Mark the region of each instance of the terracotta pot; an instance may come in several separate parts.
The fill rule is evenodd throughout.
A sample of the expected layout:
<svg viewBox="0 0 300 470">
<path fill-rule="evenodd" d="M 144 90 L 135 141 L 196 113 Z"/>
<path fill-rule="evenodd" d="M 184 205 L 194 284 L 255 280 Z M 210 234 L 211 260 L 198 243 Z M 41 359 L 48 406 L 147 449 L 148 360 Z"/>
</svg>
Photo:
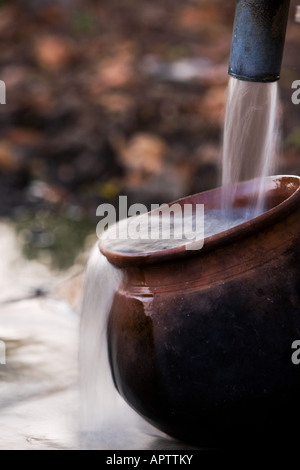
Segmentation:
<svg viewBox="0 0 300 470">
<path fill-rule="evenodd" d="M 183 247 L 152 253 L 117 253 L 107 240 L 100 242 L 100 248 L 110 262 L 124 271 L 123 283 L 115 295 L 108 323 L 109 353 L 113 378 L 118 391 L 137 412 L 162 431 L 177 438 L 204 446 L 217 446 L 240 442 L 262 442 L 267 436 L 271 438 L 292 436 L 291 426 L 298 423 L 300 416 L 300 367 L 292 363 L 292 343 L 300 337 L 300 178 L 295 176 L 268 177 L 267 212 L 256 218 L 205 240 L 204 247 L 198 251 L 187 251 Z M 205 203 L 205 209 L 220 207 L 222 190 L 217 189 L 181 199 L 178 203 Z M 239 183 L 235 205 L 244 207 L 253 195 L 253 182 Z"/>
</svg>

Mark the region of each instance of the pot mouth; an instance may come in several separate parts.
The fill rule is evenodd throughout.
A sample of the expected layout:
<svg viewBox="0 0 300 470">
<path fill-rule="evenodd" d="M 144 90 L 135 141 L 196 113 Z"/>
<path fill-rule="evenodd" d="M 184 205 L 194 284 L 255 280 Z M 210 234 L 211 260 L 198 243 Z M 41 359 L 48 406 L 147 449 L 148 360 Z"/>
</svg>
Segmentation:
<svg viewBox="0 0 300 470">
<path fill-rule="evenodd" d="M 128 223 L 134 222 L 138 225 L 143 221 L 152 219 L 148 217 L 155 217 L 165 210 L 170 214 L 170 208 L 174 207 L 178 209 L 189 206 L 194 213 L 202 206 L 204 210 L 204 215 L 214 213 L 216 217 L 220 216 L 222 210 L 222 199 L 224 195 L 224 189 L 220 187 L 207 191 L 185 197 L 172 202 L 159 209 L 137 216 L 122 220 L 104 232 L 99 241 L 99 248 L 103 255 L 107 257 L 108 261 L 118 267 L 130 267 L 164 262 L 170 260 L 192 256 L 199 256 L 211 250 L 258 232 L 276 223 L 286 216 L 296 208 L 300 206 L 300 177 L 292 175 L 267 176 L 263 181 L 265 190 L 265 210 L 259 215 L 249 218 L 245 217 L 248 206 L 257 196 L 259 178 L 235 184 L 234 189 L 235 195 L 232 209 L 237 217 L 235 223 L 229 227 L 205 237 L 205 233 L 201 232 L 195 241 L 183 239 L 176 246 L 159 244 L 156 249 L 155 244 L 151 246 L 136 239 L 129 240 L 123 235 L 128 233 Z M 239 218 L 238 214 L 245 214 L 243 218 Z"/>
</svg>

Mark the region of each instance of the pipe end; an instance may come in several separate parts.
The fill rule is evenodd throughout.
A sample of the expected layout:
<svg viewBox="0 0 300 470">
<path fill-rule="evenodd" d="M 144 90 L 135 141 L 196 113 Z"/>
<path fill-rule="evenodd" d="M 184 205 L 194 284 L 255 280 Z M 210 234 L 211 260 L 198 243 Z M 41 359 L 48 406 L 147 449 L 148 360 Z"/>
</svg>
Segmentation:
<svg viewBox="0 0 300 470">
<path fill-rule="evenodd" d="M 241 75 L 234 72 L 230 69 L 229 68 L 228 73 L 231 77 L 232 77 L 239 80 L 252 82 L 265 83 L 269 83 L 277 81 L 280 79 L 280 75 L 277 74 L 265 76 L 251 76 Z"/>
</svg>

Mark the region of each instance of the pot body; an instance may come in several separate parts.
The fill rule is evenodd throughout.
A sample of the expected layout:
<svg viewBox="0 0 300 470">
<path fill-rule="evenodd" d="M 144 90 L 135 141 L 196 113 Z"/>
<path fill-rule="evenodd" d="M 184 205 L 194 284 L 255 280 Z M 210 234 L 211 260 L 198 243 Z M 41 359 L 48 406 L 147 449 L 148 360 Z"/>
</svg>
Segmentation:
<svg viewBox="0 0 300 470">
<path fill-rule="evenodd" d="M 300 337 L 300 205 L 295 204 L 277 219 L 255 231 L 244 234 L 229 243 L 219 243 L 211 250 L 198 252 L 188 256 L 151 263 L 123 266 L 123 281 L 115 295 L 108 323 L 109 356 L 113 378 L 118 391 L 131 406 L 147 420 L 166 433 L 182 440 L 208 447 L 252 442 L 263 443 L 267 439 L 293 439 L 293 427 L 300 417 L 300 366 L 294 365 L 291 359 L 293 352 L 292 343 Z"/>
</svg>

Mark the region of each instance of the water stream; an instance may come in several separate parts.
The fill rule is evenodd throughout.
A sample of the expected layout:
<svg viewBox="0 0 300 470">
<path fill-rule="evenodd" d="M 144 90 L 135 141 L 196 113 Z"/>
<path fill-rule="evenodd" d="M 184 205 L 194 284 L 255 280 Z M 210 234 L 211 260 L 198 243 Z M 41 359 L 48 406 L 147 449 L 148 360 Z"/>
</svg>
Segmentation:
<svg viewBox="0 0 300 470">
<path fill-rule="evenodd" d="M 264 178 L 275 169 L 278 134 L 277 127 L 278 105 L 278 91 L 276 83 L 265 84 L 245 82 L 230 78 L 224 130 L 223 155 L 223 207 L 217 210 L 204 212 L 204 236 L 207 237 L 242 223 L 264 211 Z M 151 436 L 156 435 L 158 439 L 164 439 L 163 435 L 144 422 L 122 399 L 117 393 L 112 380 L 108 357 L 106 332 L 108 318 L 114 294 L 122 279 L 120 271 L 109 263 L 96 246 L 92 252 L 87 268 L 81 314 L 80 354 L 81 386 L 82 397 L 81 424 L 87 446 L 97 442 L 106 448 L 147 448 Z M 172 223 L 173 237 L 166 237 L 163 232 L 159 238 L 121 239 L 111 240 L 115 252 L 153 252 L 183 245 L 190 241 L 190 232 L 180 239 L 175 236 L 177 226 L 175 218 Z M 256 197 L 251 207 L 244 210 L 233 208 L 235 196 L 235 183 L 257 177 Z M 157 228 L 161 227 L 161 219 L 157 217 Z M 144 228 L 148 234 L 148 222 L 146 218 L 146 224 Z"/>
<path fill-rule="evenodd" d="M 80 348 L 80 382 L 81 408 L 80 413 L 81 445 L 85 448 L 99 448 L 108 450 L 151 449 L 186 449 L 193 448 L 167 436 L 150 425 L 131 409 L 119 395 L 114 386 L 109 364 L 106 332 L 107 328 L 107 321 L 115 292 L 122 280 L 122 276 L 119 270 L 111 265 L 99 250 L 98 245 L 94 246 L 89 260 L 86 273 L 84 293 L 81 309 Z"/>
<path fill-rule="evenodd" d="M 130 408 L 115 390 L 108 361 L 106 332 L 108 316 L 114 293 L 122 279 L 120 271 L 112 266 L 100 252 L 97 246 L 92 250 L 85 277 L 84 293 L 81 308 L 81 324 L 79 333 L 79 317 L 61 297 L 53 286 L 61 283 L 61 289 L 66 297 L 67 284 L 58 278 L 57 273 L 51 273 L 39 263 L 26 263 L 22 258 L 19 246 L 10 227 L 0 224 L 0 236 L 3 253 L 0 269 L 2 288 L 0 297 L 1 309 L 0 340 L 6 344 L 6 364 L 0 364 L 0 411 L 2 427 L 0 449 L 142 449 L 193 449 L 165 435 L 148 424 Z M 230 80 L 224 142 L 224 207 L 230 208 L 235 194 L 227 191 L 228 183 L 270 173 L 275 160 L 277 97 L 277 85 L 252 84 Z M 208 236 L 243 222 L 249 218 L 249 213 L 231 210 L 231 217 L 227 218 L 226 211 L 220 209 L 205 215 L 204 236 Z M 132 251 L 166 249 L 170 246 L 176 247 L 186 243 L 186 238 L 169 240 L 165 238 L 158 240 L 122 240 L 117 247 L 121 251 Z M 78 336 L 80 339 L 80 411 L 78 420 L 77 353 Z M 263 207 L 263 186 L 258 184 L 258 195 L 253 213 L 259 213 Z M 32 292 L 41 291 L 41 287 L 51 295 L 44 298 L 35 298 Z M 71 276 L 72 298 L 74 293 L 75 280 Z"/>
<path fill-rule="evenodd" d="M 235 196 L 235 184 L 241 181 L 257 178 L 256 197 L 250 210 L 250 218 L 258 215 L 264 211 L 264 181 L 265 177 L 274 173 L 276 166 L 278 142 L 279 138 L 278 125 L 279 104 L 278 95 L 278 82 L 266 83 L 259 83 L 243 81 L 230 77 L 229 82 L 225 117 L 223 141 L 222 175 L 223 197 L 223 207 L 227 212 L 231 210 Z"/>
</svg>

